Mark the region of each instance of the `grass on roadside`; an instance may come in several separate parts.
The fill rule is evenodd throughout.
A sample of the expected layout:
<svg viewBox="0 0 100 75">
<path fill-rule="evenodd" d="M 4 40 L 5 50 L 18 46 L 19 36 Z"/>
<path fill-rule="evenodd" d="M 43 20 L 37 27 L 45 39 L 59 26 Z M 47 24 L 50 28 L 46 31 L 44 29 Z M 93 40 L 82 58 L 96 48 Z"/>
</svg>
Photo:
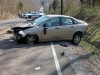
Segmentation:
<svg viewBox="0 0 100 75">
<path fill-rule="evenodd" d="M 100 50 L 96 47 L 94 47 L 96 46 L 89 43 L 83 38 L 80 43 L 86 50 L 88 50 L 94 54 L 95 58 L 100 59 L 99 57 L 100 55 Z"/>
</svg>

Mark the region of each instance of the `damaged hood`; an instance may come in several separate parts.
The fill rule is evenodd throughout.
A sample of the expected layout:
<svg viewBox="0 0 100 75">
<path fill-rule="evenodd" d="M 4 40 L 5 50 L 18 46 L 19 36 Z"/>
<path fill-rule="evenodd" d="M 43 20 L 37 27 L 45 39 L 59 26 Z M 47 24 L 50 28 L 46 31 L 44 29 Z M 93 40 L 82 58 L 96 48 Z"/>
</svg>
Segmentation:
<svg viewBox="0 0 100 75">
<path fill-rule="evenodd" d="M 31 27 L 36 26 L 31 23 L 22 23 L 24 24 L 13 25 L 9 27 L 13 28 L 17 28 L 15 27 L 20 28 Z"/>
</svg>

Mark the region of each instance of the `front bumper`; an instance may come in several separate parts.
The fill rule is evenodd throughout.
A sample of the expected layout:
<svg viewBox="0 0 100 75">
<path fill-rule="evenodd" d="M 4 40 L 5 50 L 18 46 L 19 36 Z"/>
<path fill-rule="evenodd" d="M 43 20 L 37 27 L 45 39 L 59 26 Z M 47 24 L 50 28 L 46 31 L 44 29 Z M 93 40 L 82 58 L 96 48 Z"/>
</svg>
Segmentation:
<svg viewBox="0 0 100 75">
<path fill-rule="evenodd" d="M 18 33 L 12 32 L 12 34 L 14 37 L 14 38 L 16 41 L 21 40 L 23 39 L 22 35 Z"/>
</svg>

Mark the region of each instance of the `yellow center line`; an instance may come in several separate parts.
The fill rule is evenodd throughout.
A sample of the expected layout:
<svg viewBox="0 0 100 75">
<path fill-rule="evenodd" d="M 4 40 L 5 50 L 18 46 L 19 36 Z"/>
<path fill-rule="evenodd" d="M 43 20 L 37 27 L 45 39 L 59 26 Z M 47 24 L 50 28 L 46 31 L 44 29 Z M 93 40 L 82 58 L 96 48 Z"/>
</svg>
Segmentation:
<svg viewBox="0 0 100 75">
<path fill-rule="evenodd" d="M 0 34 L 2 34 L 6 32 L 11 29 L 10 26 L 5 28 L 1 30 L 0 29 Z M 24 22 L 23 20 L 22 22 L 15 24 L 18 25 Z"/>
</svg>

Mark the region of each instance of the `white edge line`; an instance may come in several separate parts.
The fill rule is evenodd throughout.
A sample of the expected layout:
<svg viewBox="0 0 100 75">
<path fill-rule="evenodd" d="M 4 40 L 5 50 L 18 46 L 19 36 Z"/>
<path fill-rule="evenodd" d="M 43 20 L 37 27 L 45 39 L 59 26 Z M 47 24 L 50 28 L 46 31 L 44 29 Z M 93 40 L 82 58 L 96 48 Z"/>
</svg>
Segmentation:
<svg viewBox="0 0 100 75">
<path fill-rule="evenodd" d="M 53 47 L 53 42 L 51 42 L 51 46 L 53 54 L 56 67 L 56 68 L 58 75 L 62 75 L 62 74 L 59 63 L 57 57 L 54 46 Z"/>
</svg>

